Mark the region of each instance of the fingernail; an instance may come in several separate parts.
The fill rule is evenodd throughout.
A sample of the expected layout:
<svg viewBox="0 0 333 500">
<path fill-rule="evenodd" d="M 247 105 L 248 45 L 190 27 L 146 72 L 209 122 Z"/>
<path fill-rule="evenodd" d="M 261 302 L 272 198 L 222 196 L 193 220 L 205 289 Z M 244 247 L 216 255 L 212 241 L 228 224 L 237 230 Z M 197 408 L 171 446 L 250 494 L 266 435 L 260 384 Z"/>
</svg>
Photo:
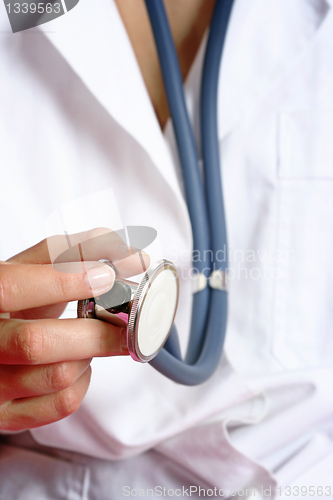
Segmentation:
<svg viewBox="0 0 333 500">
<path fill-rule="evenodd" d="M 114 272 L 109 265 L 103 265 L 87 270 L 85 279 L 88 286 L 92 291 L 95 297 L 107 292 L 112 286 L 114 282 L 115 276 Z"/>
<path fill-rule="evenodd" d="M 91 359 L 87 359 L 81 360 L 81 374 L 83 374 L 89 366 L 91 364 L 92 360 L 92 357 Z"/>
</svg>

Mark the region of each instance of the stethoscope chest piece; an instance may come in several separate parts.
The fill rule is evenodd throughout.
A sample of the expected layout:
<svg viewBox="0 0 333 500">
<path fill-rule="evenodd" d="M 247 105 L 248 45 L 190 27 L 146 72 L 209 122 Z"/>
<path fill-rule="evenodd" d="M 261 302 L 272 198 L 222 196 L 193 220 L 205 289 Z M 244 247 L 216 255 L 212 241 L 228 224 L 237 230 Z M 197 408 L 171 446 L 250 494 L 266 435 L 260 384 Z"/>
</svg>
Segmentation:
<svg viewBox="0 0 333 500">
<path fill-rule="evenodd" d="M 100 297 L 82 300 L 78 302 L 78 318 L 97 318 L 119 326 L 127 327 L 127 347 L 132 358 L 139 362 L 147 362 L 154 358 L 162 348 L 169 334 L 174 321 L 178 303 L 179 289 L 178 275 L 175 267 L 170 261 L 160 260 L 148 269 L 139 283 L 117 278 L 112 289 Z"/>
</svg>

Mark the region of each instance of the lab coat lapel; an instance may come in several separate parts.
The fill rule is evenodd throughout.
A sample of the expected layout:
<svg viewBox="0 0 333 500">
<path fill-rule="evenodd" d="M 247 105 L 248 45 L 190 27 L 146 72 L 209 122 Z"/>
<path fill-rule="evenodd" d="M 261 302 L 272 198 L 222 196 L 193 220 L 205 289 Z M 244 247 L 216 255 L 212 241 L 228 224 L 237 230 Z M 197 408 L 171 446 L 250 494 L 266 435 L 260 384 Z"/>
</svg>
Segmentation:
<svg viewBox="0 0 333 500">
<path fill-rule="evenodd" d="M 325 19 L 333 0 L 264 0 L 236 0 L 233 10 L 228 32 L 222 62 L 219 83 L 219 103 L 218 114 L 219 136 L 220 140 L 225 137 L 245 114 L 254 107 L 259 100 L 278 82 L 293 64 L 299 54 L 306 49 Z"/>
<path fill-rule="evenodd" d="M 112 0 L 100 0 L 93 2 L 89 0 L 80 0 L 79 4 L 69 13 L 51 22 L 39 27 L 82 80 L 89 90 L 117 122 L 145 148 L 153 162 L 172 189 L 180 203 L 184 204 L 172 160 L 171 154 L 165 141 L 143 81 L 140 70 L 126 32 L 115 4 Z"/>
</svg>

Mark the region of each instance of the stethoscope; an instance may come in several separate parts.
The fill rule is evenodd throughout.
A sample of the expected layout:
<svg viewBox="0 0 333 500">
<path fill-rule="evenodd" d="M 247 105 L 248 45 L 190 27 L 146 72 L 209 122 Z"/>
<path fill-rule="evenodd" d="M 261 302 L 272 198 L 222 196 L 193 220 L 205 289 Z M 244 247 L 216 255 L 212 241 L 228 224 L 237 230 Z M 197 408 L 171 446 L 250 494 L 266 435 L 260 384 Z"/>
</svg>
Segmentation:
<svg viewBox="0 0 333 500">
<path fill-rule="evenodd" d="M 227 257 L 222 264 L 217 258 L 219 249 L 228 249 L 220 168 L 217 119 L 218 78 L 224 43 L 234 0 L 217 0 L 212 18 L 204 61 L 201 88 L 201 142 L 204 176 L 204 186 L 201 178 L 198 154 L 186 107 L 180 68 L 168 21 L 162 0 L 145 0 L 158 52 L 166 94 L 175 134 L 181 166 L 188 209 L 193 231 L 193 249 L 203 258 L 195 265 L 196 288 L 194 293 L 189 344 L 184 361 L 182 358 L 177 331 L 173 324 L 178 303 L 179 285 L 177 271 L 173 263 L 162 259 L 149 268 L 139 284 L 128 280 L 117 278 L 111 291 L 103 296 L 78 302 L 78 317 L 97 318 L 119 325 L 126 325 L 128 350 L 133 359 L 140 362 L 148 362 L 158 371 L 175 382 L 186 385 L 196 385 L 204 382 L 213 374 L 219 363 L 223 349 L 227 322 Z"/>
</svg>

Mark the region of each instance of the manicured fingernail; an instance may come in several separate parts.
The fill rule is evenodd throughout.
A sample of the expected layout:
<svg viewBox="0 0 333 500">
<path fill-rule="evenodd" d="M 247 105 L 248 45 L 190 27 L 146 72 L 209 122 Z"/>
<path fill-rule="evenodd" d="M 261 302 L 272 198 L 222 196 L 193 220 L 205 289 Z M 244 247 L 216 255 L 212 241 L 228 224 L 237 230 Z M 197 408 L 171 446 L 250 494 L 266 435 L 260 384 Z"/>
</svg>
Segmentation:
<svg viewBox="0 0 333 500">
<path fill-rule="evenodd" d="M 115 276 L 114 272 L 109 265 L 103 265 L 87 270 L 86 278 L 86 282 L 89 287 L 92 291 L 95 297 L 107 292 L 112 286 L 114 282 Z"/>
</svg>

